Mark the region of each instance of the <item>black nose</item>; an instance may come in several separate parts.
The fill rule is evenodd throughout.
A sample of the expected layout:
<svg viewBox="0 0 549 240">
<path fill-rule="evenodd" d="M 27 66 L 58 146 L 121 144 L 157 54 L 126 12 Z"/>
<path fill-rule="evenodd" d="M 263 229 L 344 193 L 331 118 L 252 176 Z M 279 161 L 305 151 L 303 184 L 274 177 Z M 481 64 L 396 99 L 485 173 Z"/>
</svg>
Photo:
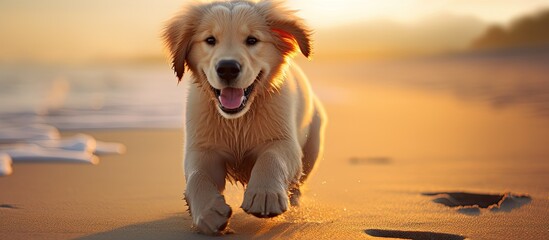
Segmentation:
<svg viewBox="0 0 549 240">
<path fill-rule="evenodd" d="M 216 67 L 216 70 L 219 77 L 223 80 L 227 81 L 231 81 L 237 78 L 240 72 L 241 67 L 239 63 L 237 61 L 233 60 L 223 60 L 219 61 Z"/>
</svg>

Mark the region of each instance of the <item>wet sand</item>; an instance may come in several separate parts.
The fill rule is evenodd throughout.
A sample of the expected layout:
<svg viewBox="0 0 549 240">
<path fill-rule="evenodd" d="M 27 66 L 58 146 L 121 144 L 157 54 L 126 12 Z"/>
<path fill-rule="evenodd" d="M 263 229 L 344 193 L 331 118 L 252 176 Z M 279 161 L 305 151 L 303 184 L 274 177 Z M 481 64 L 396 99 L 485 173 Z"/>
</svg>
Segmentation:
<svg viewBox="0 0 549 240">
<path fill-rule="evenodd" d="M 305 187 L 302 206 L 273 219 L 260 219 L 247 215 L 239 208 L 243 192 L 242 187 L 229 186 L 225 197 L 235 213 L 229 225 L 234 232 L 221 239 L 271 238 L 326 239 L 396 238 L 403 237 L 421 239 L 443 237 L 450 239 L 543 239 L 549 237 L 549 148 L 549 122 L 546 118 L 529 115 L 524 109 L 494 109 L 488 104 L 464 102 L 450 96 L 376 85 L 365 85 L 349 82 L 331 82 L 327 79 L 316 83 L 315 90 L 332 95 L 337 101 L 327 101 L 326 106 L 330 119 L 327 135 L 324 158 Z M 103 141 L 121 142 L 127 146 L 126 155 L 101 157 L 99 165 L 49 164 L 15 164 L 13 176 L 0 178 L 0 239 L 200 239 L 207 238 L 194 232 L 181 195 L 185 186 L 182 172 L 183 134 L 181 130 L 109 131 L 85 132 Z M 493 196 L 500 196 L 506 193 L 528 196 L 529 200 L 506 206 L 499 211 L 482 207 L 487 200 L 493 206 Z"/>
</svg>

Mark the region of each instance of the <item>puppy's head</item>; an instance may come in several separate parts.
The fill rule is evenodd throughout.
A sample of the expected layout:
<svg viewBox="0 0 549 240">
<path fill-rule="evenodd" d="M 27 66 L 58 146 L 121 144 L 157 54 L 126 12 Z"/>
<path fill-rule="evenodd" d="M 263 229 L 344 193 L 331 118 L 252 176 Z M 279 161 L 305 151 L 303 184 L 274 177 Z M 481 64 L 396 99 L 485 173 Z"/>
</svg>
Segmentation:
<svg viewBox="0 0 549 240">
<path fill-rule="evenodd" d="M 310 33 L 299 18 L 295 17 L 292 12 L 282 7 L 280 3 L 268 0 L 264 0 L 256 3 L 247 1 L 215 2 L 207 4 L 194 4 L 187 7 L 168 23 L 163 36 L 171 55 L 174 70 L 179 80 L 183 77 L 185 66 L 192 72 L 195 80 L 201 90 L 210 97 L 221 115 L 227 118 L 237 118 L 244 115 L 252 106 L 254 101 L 257 97 L 265 96 L 274 91 L 280 86 L 283 80 L 282 72 L 287 59 L 299 50 L 308 58 L 311 52 L 310 41 Z"/>
</svg>

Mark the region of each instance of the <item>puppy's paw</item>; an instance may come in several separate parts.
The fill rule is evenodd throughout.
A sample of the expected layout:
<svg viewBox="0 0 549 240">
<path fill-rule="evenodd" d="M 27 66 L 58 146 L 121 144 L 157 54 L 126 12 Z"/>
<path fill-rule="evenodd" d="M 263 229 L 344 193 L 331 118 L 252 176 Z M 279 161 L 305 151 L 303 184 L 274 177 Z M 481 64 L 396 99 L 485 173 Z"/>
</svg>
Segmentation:
<svg viewBox="0 0 549 240">
<path fill-rule="evenodd" d="M 221 234 L 228 224 L 229 219 L 232 214 L 232 210 L 229 205 L 227 205 L 223 196 L 219 196 L 206 204 L 196 213 L 194 211 L 191 213 L 193 217 L 193 223 L 200 233 L 211 235 L 217 235 Z"/>
<path fill-rule="evenodd" d="M 269 218 L 277 216 L 288 210 L 288 198 L 287 194 L 284 190 L 280 190 L 265 188 L 252 188 L 248 187 L 246 190 L 241 208 L 246 212 L 260 218 Z"/>
</svg>

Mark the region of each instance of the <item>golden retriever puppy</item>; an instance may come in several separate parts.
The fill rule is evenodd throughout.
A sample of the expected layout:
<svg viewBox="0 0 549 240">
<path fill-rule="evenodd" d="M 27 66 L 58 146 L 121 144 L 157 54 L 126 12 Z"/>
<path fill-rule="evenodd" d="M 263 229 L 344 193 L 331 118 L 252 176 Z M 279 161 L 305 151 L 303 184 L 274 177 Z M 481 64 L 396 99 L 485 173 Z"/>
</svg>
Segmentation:
<svg viewBox="0 0 549 240">
<path fill-rule="evenodd" d="M 186 183 L 185 199 L 188 203 L 194 226 L 201 232 L 207 234 L 219 234 L 225 229 L 232 213 L 223 196 L 226 180 L 242 183 L 245 187 L 244 199 L 241 208 L 246 212 L 262 218 L 276 216 L 286 211 L 289 204 L 297 205 L 300 194 L 299 187 L 311 172 L 315 163 L 321 157 L 324 129 L 326 119 L 323 108 L 313 93 L 305 76 L 297 66 L 291 64 L 291 57 L 299 51 L 308 58 L 311 52 L 310 32 L 301 20 L 277 2 L 265 0 L 260 2 L 240 1 L 230 1 L 190 4 L 167 24 L 163 37 L 170 52 L 174 70 L 180 81 L 186 68 L 193 73 L 186 104 L 184 168 Z"/>
</svg>

